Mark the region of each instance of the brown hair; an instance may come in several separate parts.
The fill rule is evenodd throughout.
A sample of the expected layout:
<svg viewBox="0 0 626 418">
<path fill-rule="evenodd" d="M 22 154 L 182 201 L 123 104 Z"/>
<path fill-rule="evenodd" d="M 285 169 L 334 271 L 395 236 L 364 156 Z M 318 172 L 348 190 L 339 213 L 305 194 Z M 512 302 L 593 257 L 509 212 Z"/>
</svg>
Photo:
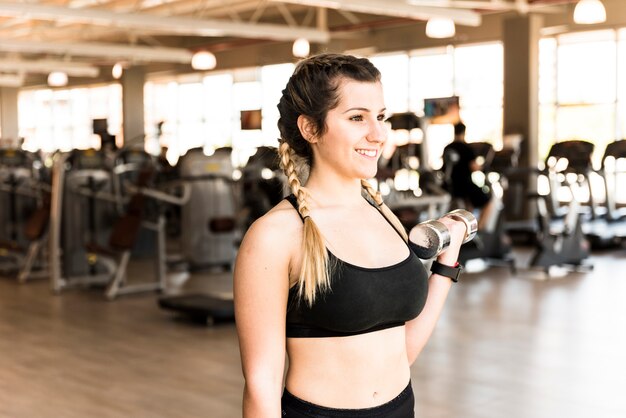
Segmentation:
<svg viewBox="0 0 626 418">
<path fill-rule="evenodd" d="M 303 60 L 298 63 L 283 92 L 278 107 L 280 114 L 278 125 L 281 136 L 279 140 L 279 152 L 282 168 L 286 174 L 291 191 L 297 198 L 299 212 L 304 220 L 303 231 L 302 265 L 297 283 L 299 297 L 304 299 L 309 305 L 313 305 L 317 293 L 330 289 L 330 276 L 327 251 L 321 233 L 309 214 L 306 189 L 301 185 L 314 163 L 311 145 L 302 135 L 297 124 L 299 116 L 306 116 L 313 127 L 313 133 L 317 138 L 326 132 L 326 119 L 328 112 L 339 104 L 339 89 L 341 78 L 363 82 L 380 82 L 381 74 L 369 60 L 348 55 L 324 53 Z M 402 225 L 383 203 L 380 194 L 363 179 L 362 186 L 376 203 L 379 209 L 396 225 Z"/>
</svg>

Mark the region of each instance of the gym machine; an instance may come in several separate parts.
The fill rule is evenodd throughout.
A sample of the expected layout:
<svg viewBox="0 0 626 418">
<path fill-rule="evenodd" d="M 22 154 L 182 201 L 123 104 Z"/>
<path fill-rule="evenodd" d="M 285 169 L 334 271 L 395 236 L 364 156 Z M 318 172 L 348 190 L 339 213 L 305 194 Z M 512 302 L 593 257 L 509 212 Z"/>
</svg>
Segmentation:
<svg viewBox="0 0 626 418">
<path fill-rule="evenodd" d="M 551 266 L 565 267 L 573 271 L 589 271 L 594 266 L 584 263 L 590 252 L 590 244 L 583 233 L 581 204 L 578 200 L 575 188 L 582 187 L 580 181 L 589 178 L 582 175 L 591 167 L 591 155 L 593 151 L 593 144 L 583 141 L 566 141 L 553 144 L 546 159 L 546 168 L 538 173 L 547 176 L 550 186 L 550 192 L 547 196 L 531 193 L 529 197 L 535 199 L 537 204 L 537 221 L 538 227 L 535 243 L 535 250 L 531 258 L 530 266 L 543 269 L 549 276 Z M 567 205 L 560 205 L 557 194 L 560 187 L 565 187 L 569 189 L 571 198 Z M 554 217 L 562 219 L 556 223 Z"/>
<path fill-rule="evenodd" d="M 450 195 L 441 188 L 435 173 L 425 168 L 424 141 L 417 143 L 411 142 L 397 147 L 387 161 L 381 158 L 376 178 L 380 190 L 385 184 L 389 189 L 389 194 L 385 197 L 385 202 L 398 218 L 407 230 L 424 221 L 424 218 L 436 218 L 442 215 L 450 208 Z M 405 130 L 410 134 L 413 129 L 422 129 L 422 124 L 425 119 L 417 117 L 413 112 L 405 112 L 391 115 L 386 122 L 390 123 L 392 131 Z M 404 170 L 408 175 L 408 190 L 397 190 L 396 185 L 396 177 L 399 170 Z M 417 183 L 412 185 L 412 178 L 417 178 Z"/>
<path fill-rule="evenodd" d="M 45 276 L 45 258 L 41 251 L 44 246 L 49 218 L 49 187 L 42 182 L 41 170 L 42 166 L 41 161 L 34 155 L 21 150 L 7 149 L 0 149 L 0 220 L 0 260 L 4 262 L 0 266 L 4 270 L 17 270 L 18 282 L 23 283 L 30 279 Z"/>
<path fill-rule="evenodd" d="M 111 223 L 118 215 L 118 201 L 113 193 L 111 173 L 106 166 L 104 152 L 92 149 L 74 150 L 67 154 L 56 154 L 52 172 L 52 186 L 51 219 L 49 237 L 49 261 L 51 288 L 56 293 L 60 293 L 64 288 L 75 285 L 105 284 L 111 279 L 105 268 L 89 255 L 86 244 L 105 246 L 111 230 Z"/>
<path fill-rule="evenodd" d="M 523 234 L 532 238 L 533 252 L 528 266 L 531 270 L 540 269 L 550 277 L 552 267 L 562 267 L 574 271 L 588 271 L 591 267 L 584 262 L 589 257 L 590 245 L 583 233 L 581 207 L 574 189 L 581 186 L 578 182 L 583 167 L 589 167 L 593 145 L 582 141 L 575 141 L 571 144 L 559 143 L 554 144 L 545 160 L 545 169 L 517 167 L 516 161 L 518 157 L 517 151 L 512 149 L 496 152 L 491 167 L 490 182 L 497 174 L 499 183 L 503 185 L 503 200 L 512 207 L 506 209 L 520 209 L 523 199 L 529 199 L 535 202 L 536 212 L 532 219 L 505 222 L 503 228 L 509 234 Z M 548 195 L 543 195 L 535 191 L 525 192 L 521 195 L 517 186 L 523 184 L 528 176 L 544 176 L 550 186 Z M 557 192 L 562 187 L 568 188 L 572 197 L 566 206 L 559 202 Z M 511 198 L 511 191 L 516 195 Z"/>
<path fill-rule="evenodd" d="M 227 148 L 222 148 L 215 150 L 214 155 L 206 156 L 201 148 L 196 148 L 188 151 L 179 161 L 180 173 L 180 180 L 191 185 L 190 199 L 182 206 L 181 221 L 181 243 L 182 257 L 188 264 L 190 269 L 200 269 L 217 266 L 230 269 L 235 258 L 236 224 L 235 220 L 236 208 L 233 184 L 233 168 L 231 160 L 231 150 Z"/>
<path fill-rule="evenodd" d="M 144 217 L 145 197 L 143 193 L 123 194 L 114 187 L 115 176 L 107 164 L 103 151 L 89 150 L 75 150 L 68 154 L 58 155 L 53 168 L 50 237 L 50 277 L 52 290 L 56 293 L 68 287 L 97 285 L 106 286 L 105 296 L 111 300 L 119 295 L 147 291 L 162 290 L 165 285 L 165 272 L 160 262 L 164 257 L 164 221 L 160 219 L 151 223 Z M 156 231 L 156 279 L 152 282 L 130 284 L 126 277 L 128 263 L 139 232 L 143 227 Z M 137 176 L 135 188 L 147 187 L 154 173 L 153 168 L 148 165 Z M 127 173 L 119 170 L 118 175 Z"/>
<path fill-rule="evenodd" d="M 482 223 L 482 227 L 478 232 L 476 238 L 469 244 L 461 248 L 458 261 L 464 264 L 473 259 L 480 259 L 485 261 L 488 265 L 505 266 L 509 268 L 514 275 L 516 271 L 516 263 L 511 254 L 512 250 L 512 242 L 504 227 L 505 221 L 504 216 L 503 189 L 499 175 L 490 169 L 496 154 L 492 144 L 484 142 L 467 143 L 472 149 L 477 158 L 482 159 L 482 171 L 484 175 L 484 182 L 491 191 L 494 207 L 492 212 L 488 214 L 488 218 Z"/>
<path fill-rule="evenodd" d="M 263 215 L 282 200 L 285 195 L 285 191 L 286 179 L 279 165 L 279 156 L 276 147 L 260 146 L 257 150 L 249 159 L 242 171 L 241 184 L 241 190 L 243 226 L 243 231 L 247 230 L 254 221 Z"/>
<path fill-rule="evenodd" d="M 181 262 L 186 263 L 189 270 L 212 269 L 214 278 L 219 274 L 227 275 L 232 283 L 232 267 L 236 254 L 237 231 L 235 190 L 233 180 L 233 168 L 231 160 L 231 150 L 227 148 L 216 149 L 213 155 L 205 155 L 202 149 L 191 149 L 179 161 L 180 182 L 190 185 L 190 199 L 182 206 L 181 217 Z M 234 309 L 232 294 L 212 294 L 194 291 L 189 293 L 175 294 L 167 294 L 160 298 L 158 303 L 161 308 L 179 313 L 201 322 L 210 323 L 214 321 L 230 321 L 234 319 Z"/>
</svg>

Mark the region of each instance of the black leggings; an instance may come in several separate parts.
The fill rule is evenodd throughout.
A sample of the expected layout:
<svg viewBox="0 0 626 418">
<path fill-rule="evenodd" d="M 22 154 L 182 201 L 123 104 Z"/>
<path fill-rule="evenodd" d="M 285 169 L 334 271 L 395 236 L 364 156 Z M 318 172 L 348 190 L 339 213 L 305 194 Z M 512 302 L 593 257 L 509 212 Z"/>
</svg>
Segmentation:
<svg viewBox="0 0 626 418">
<path fill-rule="evenodd" d="M 414 418 L 414 396 L 410 381 L 407 386 L 400 394 L 390 401 L 386 403 L 372 408 L 356 409 L 340 409 L 321 406 L 305 401 L 294 396 L 285 389 L 281 401 L 283 418 L 381 418 Z"/>
</svg>

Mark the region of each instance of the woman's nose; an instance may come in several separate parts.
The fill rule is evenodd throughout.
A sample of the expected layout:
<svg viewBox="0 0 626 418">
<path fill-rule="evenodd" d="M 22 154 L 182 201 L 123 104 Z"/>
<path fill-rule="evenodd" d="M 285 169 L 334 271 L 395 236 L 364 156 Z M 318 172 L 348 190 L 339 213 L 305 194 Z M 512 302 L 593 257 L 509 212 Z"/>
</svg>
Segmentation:
<svg viewBox="0 0 626 418">
<path fill-rule="evenodd" d="M 371 142 L 384 142 L 387 138 L 387 128 L 385 124 L 380 121 L 376 120 L 370 123 L 370 128 L 367 139 Z"/>
</svg>

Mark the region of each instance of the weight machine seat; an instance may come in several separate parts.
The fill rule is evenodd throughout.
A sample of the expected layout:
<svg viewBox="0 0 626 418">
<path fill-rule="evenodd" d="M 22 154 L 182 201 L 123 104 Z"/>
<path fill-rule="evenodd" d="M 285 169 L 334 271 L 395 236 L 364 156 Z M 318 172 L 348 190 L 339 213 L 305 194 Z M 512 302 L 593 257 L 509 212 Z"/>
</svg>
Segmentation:
<svg viewBox="0 0 626 418">
<path fill-rule="evenodd" d="M 127 213 L 116 220 L 111 231 L 107 248 L 95 242 L 86 243 L 86 249 L 91 252 L 108 256 L 116 257 L 125 251 L 131 251 L 136 241 L 141 226 L 142 218 L 142 209 L 144 200 L 142 195 L 134 195 L 129 204 Z"/>
<path fill-rule="evenodd" d="M 616 159 L 626 158 L 626 140 L 619 140 L 608 144 L 606 147 L 604 155 L 602 159 L 602 167 L 604 170 L 606 158 L 612 157 Z"/>
<path fill-rule="evenodd" d="M 181 313 L 189 316 L 193 318 L 200 318 L 204 320 L 211 318 L 215 320 L 228 321 L 234 320 L 234 302 L 230 299 L 224 299 L 204 294 L 185 294 L 187 295 L 168 296 L 160 298 L 158 302 L 161 308 Z"/>
<path fill-rule="evenodd" d="M 50 217 L 50 196 L 48 195 L 44 198 L 42 206 L 35 209 L 25 222 L 23 226 L 24 236 L 31 242 L 42 239 L 46 232 Z M 21 253 L 25 253 L 29 250 L 18 243 L 14 241 L 0 240 L 0 248 L 8 251 Z"/>
<path fill-rule="evenodd" d="M 32 241 L 38 240 L 42 238 L 45 233 L 47 229 L 50 218 L 50 204 L 49 199 L 46 205 L 46 203 L 41 207 L 37 208 L 31 215 L 27 221 L 24 226 L 24 234 L 26 238 Z"/>
</svg>

